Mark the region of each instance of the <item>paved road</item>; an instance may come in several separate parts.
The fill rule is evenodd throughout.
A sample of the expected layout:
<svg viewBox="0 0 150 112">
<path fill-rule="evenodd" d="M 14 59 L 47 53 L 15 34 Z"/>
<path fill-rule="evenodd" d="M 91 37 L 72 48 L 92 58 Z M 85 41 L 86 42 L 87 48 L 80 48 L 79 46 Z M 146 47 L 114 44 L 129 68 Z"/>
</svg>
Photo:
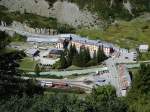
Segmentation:
<svg viewBox="0 0 150 112">
<path fill-rule="evenodd" d="M 140 64 L 128 64 L 125 66 L 129 69 L 135 68 L 139 68 L 140 66 Z"/>
<path fill-rule="evenodd" d="M 126 66 L 128 69 L 135 68 L 139 68 L 141 63 L 150 63 L 150 60 L 146 60 L 148 61 L 139 61 L 135 63 L 126 64 Z"/>
<path fill-rule="evenodd" d="M 39 38 L 50 38 L 45 40 L 47 41 L 56 42 L 57 40 L 58 37 L 59 39 L 59 35 L 53 35 L 55 36 L 51 35 L 44 35 L 31 33 L 24 31 L 18 30 L 10 27 L 6 27 L 0 26 L 0 30 L 3 31 L 8 31 L 15 32 L 21 35 L 23 35 L 29 38 L 36 38 L 34 39 Z"/>
<path fill-rule="evenodd" d="M 62 76 L 67 76 L 75 74 L 83 74 L 92 73 L 97 71 L 101 71 L 108 70 L 108 68 L 106 67 L 93 67 L 95 68 L 90 68 L 81 70 L 77 70 L 67 71 L 55 71 L 45 72 L 41 72 L 40 75 L 49 75 L 47 74 L 51 75 Z M 33 75 L 36 73 L 32 72 L 27 73 Z"/>
<path fill-rule="evenodd" d="M 119 96 L 121 96 L 121 94 L 119 82 L 119 75 L 117 70 L 115 61 L 111 58 L 110 58 L 105 61 L 105 62 L 111 74 L 111 80 L 110 80 L 112 85 L 116 88 L 117 94 Z"/>
<path fill-rule="evenodd" d="M 150 63 L 150 60 L 145 60 L 147 61 L 138 61 L 138 63 Z"/>
</svg>

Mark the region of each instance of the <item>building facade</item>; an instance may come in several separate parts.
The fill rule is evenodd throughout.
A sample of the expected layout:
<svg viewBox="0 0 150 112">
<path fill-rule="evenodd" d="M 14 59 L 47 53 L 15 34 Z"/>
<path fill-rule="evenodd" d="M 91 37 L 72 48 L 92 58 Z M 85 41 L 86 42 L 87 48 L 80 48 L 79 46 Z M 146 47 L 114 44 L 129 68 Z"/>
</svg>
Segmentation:
<svg viewBox="0 0 150 112">
<path fill-rule="evenodd" d="M 77 50 L 79 51 L 81 47 L 84 47 L 89 49 L 91 55 L 93 55 L 95 51 L 96 52 L 97 52 L 99 48 L 100 47 L 104 52 L 106 56 L 110 56 L 110 55 L 113 51 L 113 47 L 107 43 L 103 43 L 99 41 L 90 40 L 85 38 L 82 38 L 73 37 L 69 38 L 63 38 L 59 39 L 58 43 L 57 41 L 57 45 L 56 47 L 60 49 L 65 48 L 66 45 L 63 43 L 66 41 L 68 42 L 68 46 L 71 45 L 75 45 Z"/>
</svg>

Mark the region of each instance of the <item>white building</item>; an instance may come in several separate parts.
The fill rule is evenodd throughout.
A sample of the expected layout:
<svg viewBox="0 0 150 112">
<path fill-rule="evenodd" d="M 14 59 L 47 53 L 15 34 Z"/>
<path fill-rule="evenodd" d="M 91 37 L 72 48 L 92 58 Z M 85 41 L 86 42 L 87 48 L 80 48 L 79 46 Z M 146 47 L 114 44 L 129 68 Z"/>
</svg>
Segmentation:
<svg viewBox="0 0 150 112">
<path fill-rule="evenodd" d="M 39 62 L 40 60 L 40 64 L 50 66 L 54 64 L 58 61 L 60 60 L 58 59 L 54 59 L 44 58 L 40 58 Z"/>
<path fill-rule="evenodd" d="M 96 52 L 97 52 L 99 47 L 102 48 L 102 49 L 107 56 L 111 56 L 109 55 L 113 52 L 113 48 L 112 44 L 104 42 L 105 41 L 90 40 L 86 38 L 81 37 L 77 35 L 71 34 L 63 34 L 65 35 L 60 35 L 61 40 L 60 38 L 58 42 L 57 41 L 57 46 L 55 47 L 60 48 L 64 48 L 64 43 L 65 39 L 68 40 L 71 38 L 71 40 L 69 42 L 70 44 L 75 45 L 78 51 L 79 51 L 81 46 L 82 48 L 84 45 L 84 47 L 89 49 L 91 55 L 93 55 L 95 51 Z"/>
<path fill-rule="evenodd" d="M 149 45 L 147 44 L 141 44 L 143 45 L 139 45 L 139 52 L 148 52 L 149 48 Z"/>
<path fill-rule="evenodd" d="M 39 54 L 40 51 L 37 49 L 31 48 L 33 49 L 26 49 L 25 52 L 27 56 L 32 57 L 33 57 Z"/>
<path fill-rule="evenodd" d="M 36 59 L 41 65 L 50 66 L 54 64 L 58 61 L 59 61 L 59 58 L 55 59 L 46 57 L 49 55 L 50 50 L 46 50 L 48 51 L 43 52 L 45 51 L 41 51 L 38 57 L 35 57 L 35 61 Z"/>
</svg>

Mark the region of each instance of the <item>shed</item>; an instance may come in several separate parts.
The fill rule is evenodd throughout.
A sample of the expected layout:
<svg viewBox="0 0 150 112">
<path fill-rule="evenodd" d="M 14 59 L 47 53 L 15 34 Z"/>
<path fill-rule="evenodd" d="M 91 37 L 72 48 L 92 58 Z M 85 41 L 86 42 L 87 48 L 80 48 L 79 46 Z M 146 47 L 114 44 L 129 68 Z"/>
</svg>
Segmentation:
<svg viewBox="0 0 150 112">
<path fill-rule="evenodd" d="M 141 44 L 143 45 L 139 45 L 139 52 L 148 52 L 149 48 L 149 45 L 147 44 Z"/>
<path fill-rule="evenodd" d="M 26 55 L 32 57 L 37 56 L 38 55 L 40 51 L 37 49 L 29 49 L 25 50 Z"/>
</svg>

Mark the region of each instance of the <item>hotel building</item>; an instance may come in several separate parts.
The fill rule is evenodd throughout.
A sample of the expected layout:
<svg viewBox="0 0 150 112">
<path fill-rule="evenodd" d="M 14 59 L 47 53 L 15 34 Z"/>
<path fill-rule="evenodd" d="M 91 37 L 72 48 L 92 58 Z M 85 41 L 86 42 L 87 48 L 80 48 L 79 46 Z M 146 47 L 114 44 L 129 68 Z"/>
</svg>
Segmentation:
<svg viewBox="0 0 150 112">
<path fill-rule="evenodd" d="M 104 51 L 105 55 L 109 56 L 113 53 L 113 49 L 112 44 L 107 43 L 102 41 L 92 40 L 88 40 L 90 39 L 80 37 L 76 35 L 64 35 L 61 37 L 62 38 L 58 40 L 57 45 L 56 47 L 59 48 L 65 48 L 64 42 L 68 42 L 68 46 L 67 46 L 68 48 L 70 44 L 71 46 L 71 44 L 76 46 L 76 49 L 79 51 L 81 47 L 84 47 L 89 49 L 91 55 L 93 55 L 95 51 L 96 52 L 97 52 L 99 47 Z"/>
</svg>

